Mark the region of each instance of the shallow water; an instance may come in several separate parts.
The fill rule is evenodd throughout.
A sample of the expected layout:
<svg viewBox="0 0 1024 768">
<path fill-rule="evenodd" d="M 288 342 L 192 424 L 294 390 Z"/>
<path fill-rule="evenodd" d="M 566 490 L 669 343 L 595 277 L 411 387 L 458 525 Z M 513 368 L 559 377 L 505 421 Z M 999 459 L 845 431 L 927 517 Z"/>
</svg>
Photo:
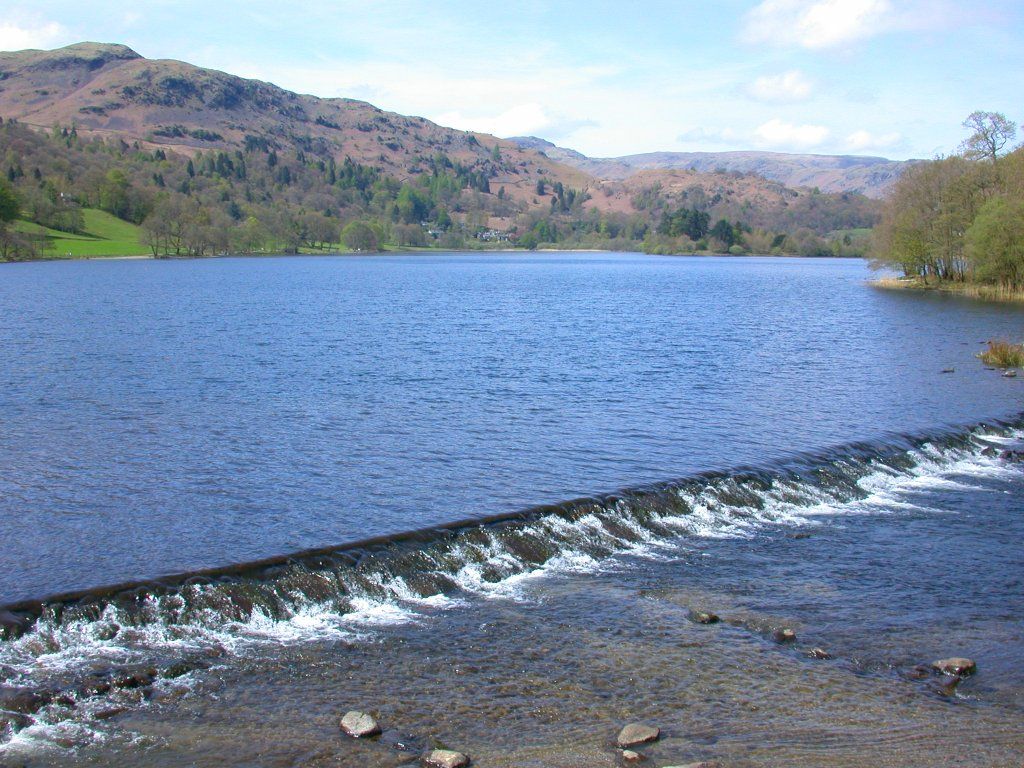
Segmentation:
<svg viewBox="0 0 1024 768">
<path fill-rule="evenodd" d="M 860 262 L 559 255 L 242 260 L 164 264 L 25 265 L 0 292 L 0 305 L 21 302 L 0 323 L 22 323 L 20 341 L 4 345 L 2 531 L 26 548 L 2 552 L 8 600 L 324 547 L 321 553 L 22 608 L 29 627 L 0 643 L 1 685 L 38 696 L 30 715 L 0 716 L 0 765 L 398 765 L 439 741 L 468 752 L 480 766 L 617 765 L 611 742 L 623 722 L 643 718 L 663 727 L 664 739 L 643 749 L 657 766 L 714 758 L 731 765 L 1014 765 L 1024 759 L 1023 472 L 999 453 L 1022 443 L 1021 381 L 1003 379 L 972 359 L 980 339 L 1020 333 L 1020 310 L 943 298 L 881 293 L 865 287 Z M 912 668 L 952 654 L 977 658 L 980 671 L 950 691 Z M 341 738 L 336 721 L 349 708 L 371 708 L 392 732 L 369 744 Z M 346 547 L 329 546 L 489 514 L 499 519 Z M 41 324 L 48 312 L 69 301 L 77 320 Z M 714 610 L 724 621 L 707 627 L 689 620 L 691 609 Z M 783 625 L 797 630 L 796 644 L 777 645 L 770 634 Z M 86 345 L 103 325 L 112 343 Z M 832 660 L 807 658 L 815 645 L 829 649 Z M 201 380 L 184 373 L 200 363 L 209 371 Z M 75 447 L 74 457 L 56 458 L 59 445 Z"/>
</svg>

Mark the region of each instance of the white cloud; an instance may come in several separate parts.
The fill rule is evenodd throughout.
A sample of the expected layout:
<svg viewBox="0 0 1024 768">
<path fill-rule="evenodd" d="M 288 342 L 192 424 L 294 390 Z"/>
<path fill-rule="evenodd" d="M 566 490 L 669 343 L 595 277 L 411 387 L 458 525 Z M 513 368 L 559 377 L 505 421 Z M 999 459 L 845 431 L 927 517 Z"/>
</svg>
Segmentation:
<svg viewBox="0 0 1024 768">
<path fill-rule="evenodd" d="M 742 37 L 749 42 L 782 45 L 795 45 L 811 49 L 821 49 L 840 46 L 890 30 L 896 21 L 891 0 L 763 0 L 746 15 Z"/>
<path fill-rule="evenodd" d="M 27 49 L 40 49 L 51 48 L 60 43 L 68 41 L 68 32 L 63 26 L 55 22 L 46 22 L 33 25 L 29 24 L 23 26 L 9 21 L 0 22 L 0 50 L 7 51 L 15 51 Z"/>
<path fill-rule="evenodd" d="M 814 88 L 813 84 L 800 70 L 792 70 L 781 74 L 759 77 L 750 85 L 748 92 L 756 99 L 767 102 L 792 102 L 801 101 L 809 98 Z"/>
<path fill-rule="evenodd" d="M 858 130 L 846 137 L 846 147 L 852 151 L 858 151 L 888 149 L 898 145 L 903 141 L 903 136 L 897 132 L 881 134 L 874 134 L 866 130 Z"/>
<path fill-rule="evenodd" d="M 827 127 L 816 125 L 795 125 L 776 118 L 758 127 L 754 132 L 754 139 L 757 144 L 763 147 L 793 149 L 809 149 L 819 146 L 828 139 L 830 132 Z"/>
</svg>

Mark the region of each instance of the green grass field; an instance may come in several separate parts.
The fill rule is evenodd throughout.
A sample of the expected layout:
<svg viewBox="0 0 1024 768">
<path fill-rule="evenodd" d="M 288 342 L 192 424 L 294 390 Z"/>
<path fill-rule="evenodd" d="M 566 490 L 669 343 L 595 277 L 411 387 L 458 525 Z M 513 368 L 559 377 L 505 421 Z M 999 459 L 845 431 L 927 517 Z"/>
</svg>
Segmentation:
<svg viewBox="0 0 1024 768">
<path fill-rule="evenodd" d="M 52 230 L 31 222 L 19 221 L 14 225 L 17 230 L 27 233 L 43 233 L 47 239 L 43 255 L 47 258 L 86 258 L 90 257 L 147 255 L 149 251 L 140 241 L 141 227 L 119 219 L 103 211 L 92 209 L 83 209 L 85 232 L 81 234 L 74 234 Z"/>
</svg>

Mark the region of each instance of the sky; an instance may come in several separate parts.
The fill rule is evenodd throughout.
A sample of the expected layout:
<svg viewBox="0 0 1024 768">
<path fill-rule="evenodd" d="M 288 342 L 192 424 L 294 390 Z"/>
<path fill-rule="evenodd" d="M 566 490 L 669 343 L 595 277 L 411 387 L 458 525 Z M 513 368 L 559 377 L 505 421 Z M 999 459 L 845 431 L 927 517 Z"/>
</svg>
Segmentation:
<svg viewBox="0 0 1024 768">
<path fill-rule="evenodd" d="M 424 117 L 447 126 L 504 136 L 535 135 L 598 158 L 654 151 L 762 150 L 926 158 L 953 152 L 967 134 L 962 122 L 972 110 L 1000 111 L 1013 121 L 1024 122 L 1024 4 L 1021 0 L 683 0 L 660 2 L 433 0 L 421 3 L 404 0 L 217 0 L 104 0 L 0 0 L 0 50 L 58 47 L 83 40 L 124 43 L 148 58 L 171 58 L 271 82 L 301 93 L 366 100 L 386 110 Z"/>
</svg>

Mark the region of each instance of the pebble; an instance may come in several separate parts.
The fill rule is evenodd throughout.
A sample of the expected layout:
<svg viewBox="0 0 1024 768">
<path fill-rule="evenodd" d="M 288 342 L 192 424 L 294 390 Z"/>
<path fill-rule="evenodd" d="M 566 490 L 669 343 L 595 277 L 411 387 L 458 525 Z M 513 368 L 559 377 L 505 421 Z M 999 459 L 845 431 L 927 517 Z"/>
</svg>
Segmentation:
<svg viewBox="0 0 1024 768">
<path fill-rule="evenodd" d="M 342 717 L 340 725 L 341 729 L 348 735 L 354 738 L 362 738 L 377 735 L 381 733 L 381 729 L 379 724 L 373 716 L 359 711 L 349 711 Z"/>
<path fill-rule="evenodd" d="M 465 755 L 456 751 L 444 749 L 435 749 L 428 753 L 424 758 L 425 765 L 435 768 L 464 768 L 470 764 L 469 758 Z"/>
<path fill-rule="evenodd" d="M 626 749 L 628 750 L 623 750 L 621 756 L 624 761 L 628 763 L 634 763 L 643 761 L 646 758 L 640 753 Z"/>
<path fill-rule="evenodd" d="M 617 737 L 616 743 L 619 747 L 624 749 L 641 744 L 654 741 L 660 738 L 660 729 L 643 723 L 631 723 L 622 728 Z"/>
</svg>

